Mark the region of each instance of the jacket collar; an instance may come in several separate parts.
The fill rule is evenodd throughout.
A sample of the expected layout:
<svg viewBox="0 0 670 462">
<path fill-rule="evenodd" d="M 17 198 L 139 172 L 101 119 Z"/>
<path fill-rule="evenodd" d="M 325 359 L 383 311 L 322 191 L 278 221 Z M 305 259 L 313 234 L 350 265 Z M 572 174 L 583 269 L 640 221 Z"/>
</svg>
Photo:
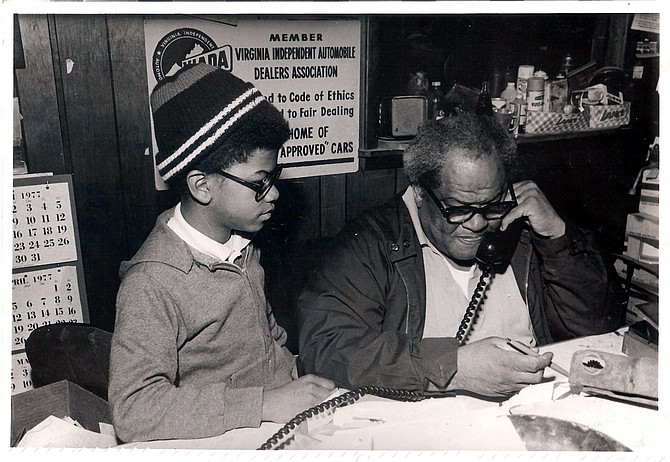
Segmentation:
<svg viewBox="0 0 670 462">
<path fill-rule="evenodd" d="M 395 197 L 395 206 L 397 213 L 397 233 L 393 236 L 394 238 L 386 243 L 390 260 L 394 263 L 408 258 L 415 257 L 420 251 L 419 244 L 411 217 L 407 208 L 402 198 L 402 194 Z"/>
<path fill-rule="evenodd" d="M 532 254 L 532 249 L 530 233 L 528 230 L 524 230 L 521 234 L 519 242 L 512 258 L 511 263 L 516 280 L 518 286 L 524 302 L 528 303 L 528 291 L 530 263 Z"/>
<path fill-rule="evenodd" d="M 134 265 L 151 262 L 165 264 L 185 273 L 189 273 L 195 263 L 213 270 L 224 267 L 236 267 L 231 263 L 222 262 L 194 249 L 184 242 L 167 224 L 168 220 L 174 215 L 174 207 L 160 214 L 156 221 L 156 225 L 142 246 L 130 261 L 122 262 L 120 272 L 121 278 Z M 246 260 L 251 244 L 242 251 L 242 258 Z"/>
</svg>

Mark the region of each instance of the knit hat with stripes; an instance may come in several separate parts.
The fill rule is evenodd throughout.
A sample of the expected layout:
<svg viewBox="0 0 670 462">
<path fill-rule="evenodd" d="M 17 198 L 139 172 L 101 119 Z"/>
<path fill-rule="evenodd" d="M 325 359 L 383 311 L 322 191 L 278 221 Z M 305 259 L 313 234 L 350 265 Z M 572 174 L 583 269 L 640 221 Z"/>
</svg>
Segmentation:
<svg viewBox="0 0 670 462">
<path fill-rule="evenodd" d="M 158 150 L 156 161 L 159 173 L 165 182 L 186 172 L 205 156 L 217 150 L 230 136 L 234 132 L 252 120 L 257 123 L 259 118 L 267 117 L 269 112 L 278 112 L 252 84 L 241 80 L 229 72 L 208 64 L 200 63 L 194 65 L 186 66 L 175 74 L 160 81 L 151 93 L 151 104 L 153 115 L 154 129 Z"/>
</svg>

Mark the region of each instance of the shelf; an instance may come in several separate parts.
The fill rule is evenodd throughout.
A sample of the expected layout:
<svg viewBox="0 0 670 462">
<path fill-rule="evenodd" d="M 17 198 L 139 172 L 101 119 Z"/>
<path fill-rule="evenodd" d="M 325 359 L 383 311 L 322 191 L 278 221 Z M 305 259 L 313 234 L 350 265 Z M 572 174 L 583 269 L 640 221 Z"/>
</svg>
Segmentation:
<svg viewBox="0 0 670 462">
<path fill-rule="evenodd" d="M 614 254 L 613 256 L 619 259 L 624 262 L 627 266 L 631 266 L 635 269 L 640 269 L 645 271 L 657 277 L 659 276 L 659 264 L 646 263 L 622 254 Z"/>
<path fill-rule="evenodd" d="M 402 156 L 405 149 L 412 140 L 408 139 L 397 140 L 381 138 L 376 140 L 378 144 L 376 148 L 363 149 L 359 149 L 359 157 L 361 161 L 361 168 L 366 171 L 395 168 L 402 168 Z M 519 134 L 515 136 L 516 141 L 518 145 L 529 145 L 592 138 L 596 138 L 602 136 L 609 136 L 618 133 L 622 127 L 615 127 L 607 129 L 594 129 L 561 133 L 547 134 Z"/>
<path fill-rule="evenodd" d="M 389 169 L 399 169 L 403 167 L 402 155 L 404 151 L 400 150 L 373 149 L 375 150 L 359 150 L 360 170 L 367 171 Z"/>
<path fill-rule="evenodd" d="M 519 134 L 516 137 L 517 144 L 537 143 L 553 141 L 557 141 L 604 136 L 610 135 L 615 133 L 622 127 L 612 127 L 614 128 L 602 129 L 593 129 L 560 133 L 549 133 L 531 134 L 527 133 Z"/>
<path fill-rule="evenodd" d="M 375 149 L 359 149 L 359 157 L 368 159 L 373 158 L 378 158 L 399 156 L 402 157 L 404 150 L 398 149 L 390 149 L 379 148 Z"/>
<path fill-rule="evenodd" d="M 517 144 L 528 144 L 549 142 L 588 138 L 593 138 L 601 136 L 608 136 L 617 133 L 622 127 L 615 127 L 606 129 L 593 129 L 560 133 L 544 134 L 519 134 L 515 136 Z M 396 140 L 384 139 L 377 139 L 378 145 L 376 148 L 364 149 L 359 149 L 359 157 L 367 159 L 371 158 L 392 157 L 402 157 L 404 150 L 411 141 L 411 139 Z"/>
<path fill-rule="evenodd" d="M 625 285 L 625 290 L 629 295 L 649 301 L 657 301 L 659 293 L 659 287 L 650 283 L 639 280 L 634 280 L 633 275 L 634 271 L 639 270 L 646 272 L 657 278 L 659 274 L 659 264 L 646 263 L 622 254 L 613 254 L 612 256 L 623 262 L 626 266 Z"/>
</svg>

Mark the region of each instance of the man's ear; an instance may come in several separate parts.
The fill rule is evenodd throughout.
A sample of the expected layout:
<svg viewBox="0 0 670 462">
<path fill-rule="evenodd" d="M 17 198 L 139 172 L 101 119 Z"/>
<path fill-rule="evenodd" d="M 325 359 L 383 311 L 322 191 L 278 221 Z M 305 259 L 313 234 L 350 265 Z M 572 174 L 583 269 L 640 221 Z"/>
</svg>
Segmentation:
<svg viewBox="0 0 670 462">
<path fill-rule="evenodd" d="M 209 182 L 212 177 L 207 175 L 203 172 L 198 170 L 193 170 L 188 172 L 186 179 L 187 184 L 190 194 L 195 201 L 203 205 L 206 205 L 210 203 L 212 199 Z"/>
</svg>

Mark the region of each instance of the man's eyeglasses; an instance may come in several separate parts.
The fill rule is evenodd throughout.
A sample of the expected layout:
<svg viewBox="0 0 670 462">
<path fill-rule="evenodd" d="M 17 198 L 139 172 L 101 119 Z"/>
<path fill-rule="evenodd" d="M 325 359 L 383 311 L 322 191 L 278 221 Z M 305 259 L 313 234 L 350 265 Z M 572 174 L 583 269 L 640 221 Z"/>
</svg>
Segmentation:
<svg viewBox="0 0 670 462">
<path fill-rule="evenodd" d="M 512 185 L 510 184 L 508 188 L 511 200 L 498 202 L 489 204 L 482 207 L 464 206 L 446 206 L 441 202 L 430 188 L 426 187 L 424 188 L 428 194 L 432 199 L 446 220 L 451 224 L 461 224 L 467 222 L 476 214 L 481 214 L 486 220 L 494 220 L 503 218 L 511 209 L 518 205 Z"/>
<path fill-rule="evenodd" d="M 217 172 L 226 178 L 227 178 L 252 190 L 256 193 L 255 198 L 256 202 L 260 202 L 268 193 L 280 176 L 282 169 L 282 165 L 277 165 L 276 168 L 260 181 L 254 182 L 242 179 L 224 171 Z"/>
</svg>

